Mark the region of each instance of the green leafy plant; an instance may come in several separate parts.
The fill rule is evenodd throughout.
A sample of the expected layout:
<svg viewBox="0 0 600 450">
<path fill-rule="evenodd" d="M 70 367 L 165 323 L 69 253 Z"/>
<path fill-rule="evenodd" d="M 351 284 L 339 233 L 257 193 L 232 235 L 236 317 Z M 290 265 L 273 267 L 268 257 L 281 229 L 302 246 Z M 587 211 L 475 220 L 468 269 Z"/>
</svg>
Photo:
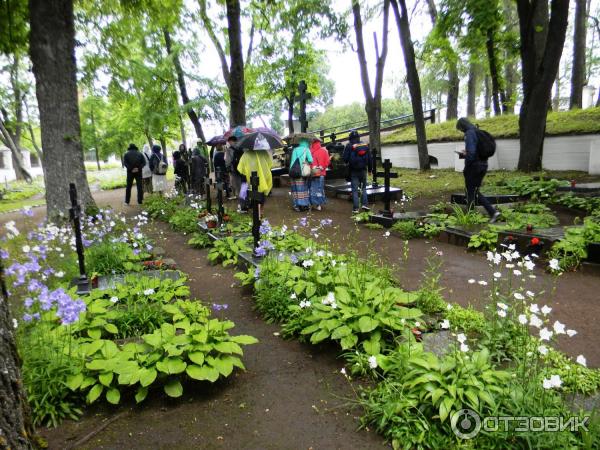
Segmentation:
<svg viewBox="0 0 600 450">
<path fill-rule="evenodd" d="M 482 312 L 476 310 L 471 306 L 464 308 L 454 303 L 451 308 L 447 309 L 445 316 L 449 322 L 451 327 L 454 331 L 460 331 L 469 334 L 475 334 L 480 335 L 484 333 L 488 325 L 484 315 Z"/>
<path fill-rule="evenodd" d="M 230 237 L 225 237 L 214 242 L 214 244 L 208 254 L 208 258 L 211 263 L 215 263 L 220 262 L 225 267 L 229 265 L 236 265 L 238 261 L 238 257 L 239 253 L 252 251 L 252 237 L 237 239 Z"/>
<path fill-rule="evenodd" d="M 600 221 L 596 221 L 593 217 L 585 217 L 582 227 L 569 227 L 565 229 L 565 235 L 563 239 L 554 243 L 549 253 L 549 258 L 557 258 L 560 262 L 560 267 L 564 270 L 575 270 L 587 256 L 587 247 L 589 243 L 595 243 L 600 242 Z"/>
<path fill-rule="evenodd" d="M 174 230 L 186 233 L 192 233 L 198 230 L 198 214 L 197 210 L 189 207 L 185 207 L 183 208 L 178 208 L 171 216 L 168 220 Z"/>
<path fill-rule="evenodd" d="M 383 225 L 382 225 L 378 223 L 365 223 L 365 227 L 369 229 L 376 230 L 380 230 L 384 228 Z"/>
<path fill-rule="evenodd" d="M 496 248 L 498 239 L 498 232 L 491 229 L 482 229 L 481 231 L 471 236 L 467 247 L 480 250 L 492 250 Z"/>
<path fill-rule="evenodd" d="M 398 233 L 401 238 L 408 240 L 415 238 L 419 238 L 423 236 L 423 232 L 421 228 L 417 224 L 415 221 L 408 220 L 406 221 L 399 221 L 394 224 L 391 228 L 394 232 Z"/>
<path fill-rule="evenodd" d="M 144 198 L 143 208 L 148 212 L 149 216 L 155 219 L 167 220 L 177 211 L 178 207 L 177 203 L 157 194 L 152 194 Z"/>
<path fill-rule="evenodd" d="M 143 270 L 139 262 L 144 256 L 144 254 L 136 255 L 133 250 L 128 244 L 120 242 L 113 243 L 108 241 L 104 241 L 93 245 L 86 249 L 86 267 L 89 273 L 94 273 L 99 275 L 116 274 Z"/>
<path fill-rule="evenodd" d="M 192 237 L 188 241 L 188 245 L 192 246 L 192 247 L 201 249 L 211 247 L 213 244 L 213 240 L 209 237 L 207 233 L 200 232 L 198 233 L 194 233 Z"/>
</svg>

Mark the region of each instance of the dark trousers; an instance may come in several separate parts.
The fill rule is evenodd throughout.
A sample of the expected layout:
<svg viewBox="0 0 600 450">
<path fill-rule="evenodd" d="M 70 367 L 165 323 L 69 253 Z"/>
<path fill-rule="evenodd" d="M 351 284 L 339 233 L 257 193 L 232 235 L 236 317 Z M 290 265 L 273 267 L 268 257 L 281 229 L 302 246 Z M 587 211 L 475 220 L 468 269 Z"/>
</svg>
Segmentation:
<svg viewBox="0 0 600 450">
<path fill-rule="evenodd" d="M 367 181 L 367 173 L 366 169 L 362 171 L 352 171 L 350 175 L 351 179 L 351 185 L 353 205 L 353 209 L 355 210 L 359 209 L 359 198 L 361 202 L 363 207 L 368 207 Z"/>
<path fill-rule="evenodd" d="M 487 164 L 482 164 L 476 163 L 465 168 L 463 174 L 464 174 L 467 197 L 467 205 L 469 210 L 473 209 L 475 204 L 483 206 L 489 215 L 493 216 L 496 211 L 487 198 L 480 193 L 480 188 L 483 180 L 487 172 Z"/>
<path fill-rule="evenodd" d="M 134 179 L 136 183 L 137 193 L 137 200 L 138 204 L 142 204 L 143 200 L 143 196 L 142 175 L 141 170 L 137 173 L 127 172 L 126 188 L 125 199 L 125 203 L 130 204 L 131 192 Z"/>
</svg>

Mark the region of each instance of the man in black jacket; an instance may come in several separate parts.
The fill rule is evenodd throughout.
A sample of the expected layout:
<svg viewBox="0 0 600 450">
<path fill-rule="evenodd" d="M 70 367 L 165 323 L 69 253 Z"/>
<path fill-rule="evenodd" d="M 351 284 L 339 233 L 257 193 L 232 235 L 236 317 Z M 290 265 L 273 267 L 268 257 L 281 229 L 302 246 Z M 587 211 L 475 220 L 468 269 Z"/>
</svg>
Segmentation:
<svg viewBox="0 0 600 450">
<path fill-rule="evenodd" d="M 367 172 L 372 174 L 373 168 L 371 154 L 368 145 L 361 142 L 359 134 L 356 130 L 352 130 L 349 135 L 349 142 L 346 146 L 342 158 L 348 165 L 349 175 L 351 183 L 353 206 L 353 214 L 359 213 L 359 199 L 364 211 L 369 211 L 367 188 Z"/>
<path fill-rule="evenodd" d="M 199 148 L 195 148 L 191 160 L 191 189 L 193 194 L 198 195 L 204 195 L 204 186 L 206 174 L 207 161 L 203 156 Z"/>
<path fill-rule="evenodd" d="M 130 144 L 123 158 L 123 164 L 127 170 L 126 190 L 125 197 L 125 204 L 129 206 L 132 186 L 135 178 L 136 183 L 138 204 L 142 204 L 143 200 L 142 177 L 142 169 L 146 164 L 145 158 L 139 151 L 139 150 L 135 144 Z"/>
</svg>

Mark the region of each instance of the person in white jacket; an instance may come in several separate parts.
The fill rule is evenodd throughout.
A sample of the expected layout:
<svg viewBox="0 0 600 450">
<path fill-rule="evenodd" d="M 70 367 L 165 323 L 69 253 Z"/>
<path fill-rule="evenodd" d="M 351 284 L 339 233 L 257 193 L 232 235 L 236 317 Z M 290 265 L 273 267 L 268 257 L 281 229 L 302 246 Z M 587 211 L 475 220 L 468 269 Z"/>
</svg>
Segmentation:
<svg viewBox="0 0 600 450">
<path fill-rule="evenodd" d="M 142 185 L 144 193 L 153 193 L 152 182 L 152 171 L 150 167 L 150 163 L 151 151 L 149 145 L 145 144 L 143 147 L 143 155 L 146 161 L 146 165 L 142 168 Z"/>
</svg>

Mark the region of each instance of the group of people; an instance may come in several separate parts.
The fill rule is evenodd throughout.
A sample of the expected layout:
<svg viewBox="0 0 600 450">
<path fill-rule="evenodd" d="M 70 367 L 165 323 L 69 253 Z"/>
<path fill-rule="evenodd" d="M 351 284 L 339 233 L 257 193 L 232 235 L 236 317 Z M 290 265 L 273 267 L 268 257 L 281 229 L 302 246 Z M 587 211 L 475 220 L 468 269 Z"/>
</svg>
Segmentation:
<svg viewBox="0 0 600 450">
<path fill-rule="evenodd" d="M 229 200 L 238 200 L 238 212 L 245 213 L 251 205 L 250 199 L 257 201 L 262 212 L 266 198 L 271 192 L 273 185 L 271 169 L 273 164 L 271 150 L 267 148 L 244 149 L 239 146 L 237 137 L 232 135 L 228 138 L 225 146 L 217 146 L 212 160 L 217 180 L 221 182 Z M 317 137 L 311 139 L 303 138 L 294 147 L 290 158 L 289 173 L 291 186 L 292 206 L 295 211 L 321 210 L 326 202 L 325 187 L 325 177 L 331 161 L 329 153 Z M 145 146 L 141 153 L 135 144 L 131 144 L 122 160 L 127 172 L 125 203 L 129 206 L 133 181 L 136 180 L 138 204 L 142 204 L 144 192 L 164 192 L 167 188 L 166 176 L 168 165 L 166 156 L 159 145 Z M 481 145 L 477 128 L 466 119 L 462 118 L 457 121 L 457 129 L 465 133 L 465 151 L 460 154 L 465 160 L 464 176 L 467 195 L 467 204 L 470 210 L 477 201 L 486 209 L 493 223 L 501 215 L 479 191 L 488 167 L 487 159 L 477 147 Z M 349 143 L 345 146 L 342 158 L 348 168 L 348 178 L 351 184 L 353 207 L 353 213 L 358 213 L 361 209 L 368 212 L 367 175 L 373 173 L 373 161 L 368 144 L 362 143 L 358 132 L 354 130 L 349 133 Z M 175 186 L 178 192 L 204 196 L 205 179 L 209 173 L 207 160 L 198 146 L 190 153 L 183 144 L 173 154 L 173 160 L 175 176 Z M 258 173 L 258 192 L 250 196 L 252 172 Z"/>
</svg>

